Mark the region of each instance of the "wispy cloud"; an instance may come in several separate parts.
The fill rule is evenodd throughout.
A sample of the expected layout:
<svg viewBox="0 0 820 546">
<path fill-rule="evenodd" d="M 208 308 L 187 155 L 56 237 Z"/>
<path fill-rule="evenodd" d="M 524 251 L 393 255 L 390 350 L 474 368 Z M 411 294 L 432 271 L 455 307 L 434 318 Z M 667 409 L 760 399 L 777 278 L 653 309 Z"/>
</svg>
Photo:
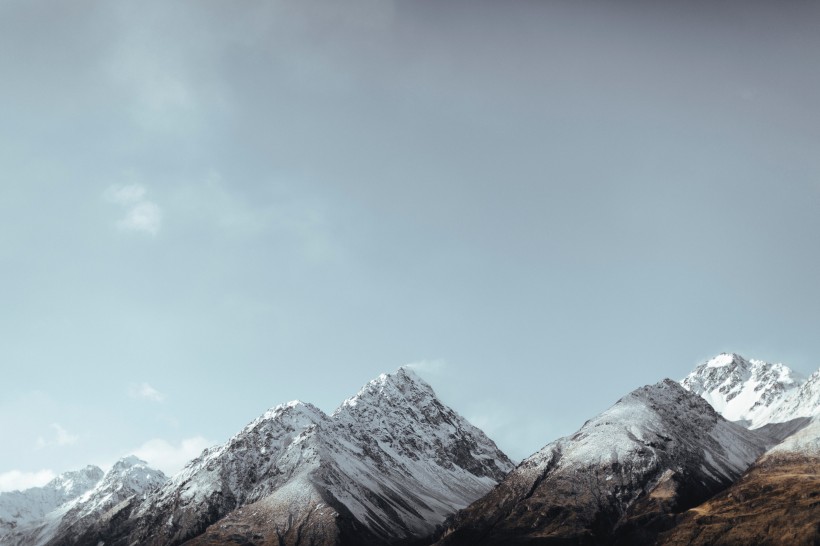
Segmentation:
<svg viewBox="0 0 820 546">
<path fill-rule="evenodd" d="M 114 185 L 107 188 L 103 195 L 105 199 L 124 208 L 126 213 L 116 224 L 120 229 L 147 233 L 156 236 L 161 228 L 162 214 L 160 207 L 154 202 L 146 198 L 147 190 L 142 184 L 129 184 L 127 185 Z"/>
<path fill-rule="evenodd" d="M 55 446 L 61 447 L 76 444 L 79 439 L 79 436 L 70 433 L 58 423 L 53 423 L 49 426 L 54 430 L 54 434 L 49 439 L 43 436 L 39 436 L 36 442 L 36 446 L 38 449 Z"/>
<path fill-rule="evenodd" d="M 0 492 L 19 490 L 24 490 L 29 488 L 42 486 L 52 480 L 55 476 L 54 472 L 48 469 L 44 469 L 34 472 L 27 472 L 16 470 L 0 473 Z"/>
<path fill-rule="evenodd" d="M 134 450 L 133 454 L 149 463 L 149 465 L 162 471 L 168 475 L 172 475 L 181 470 L 186 463 L 199 455 L 206 448 L 214 444 L 200 436 L 190 438 L 182 439 L 179 444 L 175 445 L 163 439 L 157 438 L 149 440 Z"/>
<path fill-rule="evenodd" d="M 132 385 L 129 389 L 129 394 L 132 398 L 145 399 L 157 402 L 161 402 L 165 399 L 165 395 L 157 390 L 146 382 L 144 382 L 138 385 Z"/>
<path fill-rule="evenodd" d="M 412 362 L 404 365 L 404 367 L 411 369 L 422 374 L 441 374 L 444 370 L 446 366 L 446 361 L 443 359 L 423 359 L 418 361 Z"/>
</svg>

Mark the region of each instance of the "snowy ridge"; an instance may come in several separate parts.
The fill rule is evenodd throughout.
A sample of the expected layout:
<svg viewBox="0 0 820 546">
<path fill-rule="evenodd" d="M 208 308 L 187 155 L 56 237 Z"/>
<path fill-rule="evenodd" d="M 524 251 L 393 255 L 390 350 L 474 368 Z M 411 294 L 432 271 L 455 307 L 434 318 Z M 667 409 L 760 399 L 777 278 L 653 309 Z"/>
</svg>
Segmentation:
<svg viewBox="0 0 820 546">
<path fill-rule="evenodd" d="M 30 532 L 32 527 L 42 522 L 46 515 L 90 490 L 103 478 L 103 471 L 94 465 L 80 470 L 63 473 L 44 486 L 25 490 L 0 493 L 0 544 L 17 544 Z"/>
<path fill-rule="evenodd" d="M 820 369 L 811 375 L 795 392 L 772 412 L 771 422 L 784 422 L 799 417 L 811 417 L 820 416 Z"/>
<path fill-rule="evenodd" d="M 215 534 L 233 525 L 242 532 L 261 521 L 259 533 L 286 533 L 298 527 L 301 533 L 320 533 L 318 541 L 354 530 L 362 540 L 385 542 L 415 538 L 431 533 L 445 518 L 490 490 L 513 466 L 504 454 L 480 431 L 438 400 L 431 387 L 409 370 L 401 369 L 392 374 L 382 374 L 328 415 L 311 404 L 296 401 L 274 407 L 247 425 L 226 443 L 207 450 L 154 493 L 127 508 L 131 515 L 123 525 L 100 529 L 101 535 L 143 544 L 178 543 L 206 533 L 203 544 L 222 541 Z"/>
<path fill-rule="evenodd" d="M 15 533 L 3 539 L 3 544 L 19 546 L 39 546 L 52 543 L 56 546 L 69 543 L 73 537 L 80 533 L 113 506 L 134 495 L 143 495 L 166 481 L 166 476 L 161 472 L 151 468 L 143 461 L 133 456 L 120 459 L 105 476 L 98 467 L 87 467 L 85 470 L 62 475 L 55 480 L 56 485 L 72 497 L 45 513 L 18 527 Z M 88 484 L 94 485 L 76 497 Z"/>
<path fill-rule="evenodd" d="M 820 410 L 820 372 L 814 374 L 809 380 L 780 363 L 773 364 L 758 360 L 748 360 L 737 354 L 724 353 L 696 367 L 681 383 L 683 387 L 701 396 L 724 417 L 731 421 L 742 421 L 750 428 L 755 429 L 770 423 L 783 422 L 799 417 L 816 415 Z"/>
<path fill-rule="evenodd" d="M 680 467 L 689 456 L 704 456 L 700 469 L 717 480 L 731 481 L 746 469 L 763 451 L 759 438 L 745 428 L 718 417 L 710 406 L 690 397 L 683 396 L 681 386 L 669 379 L 656 384 L 640 388 L 625 396 L 610 408 L 588 422 L 575 434 L 552 442 L 524 461 L 519 468 L 525 474 L 539 473 L 559 452 L 558 468 L 579 468 L 593 464 L 606 466 L 627 461 L 640 461 L 640 467 L 670 464 Z"/>
</svg>

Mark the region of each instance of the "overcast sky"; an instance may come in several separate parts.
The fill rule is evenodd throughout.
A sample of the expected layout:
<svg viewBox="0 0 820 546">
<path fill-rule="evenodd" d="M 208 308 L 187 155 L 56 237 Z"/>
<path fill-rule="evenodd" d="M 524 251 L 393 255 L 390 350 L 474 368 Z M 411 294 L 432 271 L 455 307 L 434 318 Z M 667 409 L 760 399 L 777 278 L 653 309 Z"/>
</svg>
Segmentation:
<svg viewBox="0 0 820 546">
<path fill-rule="evenodd" d="M 807 375 L 820 365 L 820 10 L 818 2 L 645 2 L 305 0 L 226 2 L 38 2 L 9 0 L 0 3 L 0 469 L 0 490 L 43 482 L 49 475 L 92 463 L 106 465 L 133 451 L 169 472 L 212 443 L 223 441 L 269 407 L 298 397 L 329 411 L 378 374 L 412 362 L 447 403 L 478 425 L 518 460 L 583 423 L 633 388 L 668 377 L 679 379 L 699 362 L 723 350 L 784 363 Z"/>
</svg>

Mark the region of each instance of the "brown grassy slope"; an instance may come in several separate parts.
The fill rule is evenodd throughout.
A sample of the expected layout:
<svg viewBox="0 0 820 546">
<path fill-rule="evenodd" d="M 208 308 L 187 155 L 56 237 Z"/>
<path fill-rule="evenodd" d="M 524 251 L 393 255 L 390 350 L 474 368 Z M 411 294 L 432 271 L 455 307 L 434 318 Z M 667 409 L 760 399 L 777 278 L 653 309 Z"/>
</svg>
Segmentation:
<svg viewBox="0 0 820 546">
<path fill-rule="evenodd" d="M 727 490 L 701 505 L 682 514 L 677 525 L 660 536 L 658 543 L 665 546 L 708 545 L 787 545 L 791 546 L 820 545 L 820 458 L 795 455 L 768 456 L 753 466 L 740 480 Z"/>
</svg>

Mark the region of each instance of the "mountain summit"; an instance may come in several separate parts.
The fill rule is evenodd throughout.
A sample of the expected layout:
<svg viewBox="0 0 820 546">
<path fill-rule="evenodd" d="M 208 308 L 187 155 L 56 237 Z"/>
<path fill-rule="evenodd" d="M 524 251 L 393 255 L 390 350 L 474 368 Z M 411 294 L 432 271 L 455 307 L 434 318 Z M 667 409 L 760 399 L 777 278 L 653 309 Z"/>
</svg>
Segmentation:
<svg viewBox="0 0 820 546">
<path fill-rule="evenodd" d="M 695 505 L 731 484 L 765 449 L 754 432 L 721 417 L 701 398 L 683 389 L 678 383 L 668 379 L 655 384 L 636 389 L 604 412 L 590 420 L 575 434 L 552 442 L 524 461 L 492 492 L 455 516 L 441 540 L 441 545 L 500 544 L 610 544 L 617 539 L 626 544 L 652 543 L 653 534 L 672 525 L 673 514 Z"/>
<path fill-rule="evenodd" d="M 296 401 L 274 407 L 250 423 L 224 444 L 207 450 L 153 494 L 119 505 L 104 521 L 82 537 L 81 543 L 130 544 L 221 544 L 242 539 L 248 543 L 371 544 L 407 543 L 430 535 L 445 518 L 488 492 L 513 466 L 507 457 L 480 431 L 439 400 L 429 385 L 408 369 L 399 369 L 396 373 L 380 375 L 328 415 L 311 404 Z"/>
<path fill-rule="evenodd" d="M 696 367 L 681 383 L 683 387 L 701 396 L 728 420 L 741 422 L 753 430 L 768 424 L 784 422 L 800 417 L 809 417 L 820 413 L 820 370 L 807 379 L 783 364 L 766 362 L 752 359 L 748 360 L 737 354 L 723 353 Z"/>
</svg>

